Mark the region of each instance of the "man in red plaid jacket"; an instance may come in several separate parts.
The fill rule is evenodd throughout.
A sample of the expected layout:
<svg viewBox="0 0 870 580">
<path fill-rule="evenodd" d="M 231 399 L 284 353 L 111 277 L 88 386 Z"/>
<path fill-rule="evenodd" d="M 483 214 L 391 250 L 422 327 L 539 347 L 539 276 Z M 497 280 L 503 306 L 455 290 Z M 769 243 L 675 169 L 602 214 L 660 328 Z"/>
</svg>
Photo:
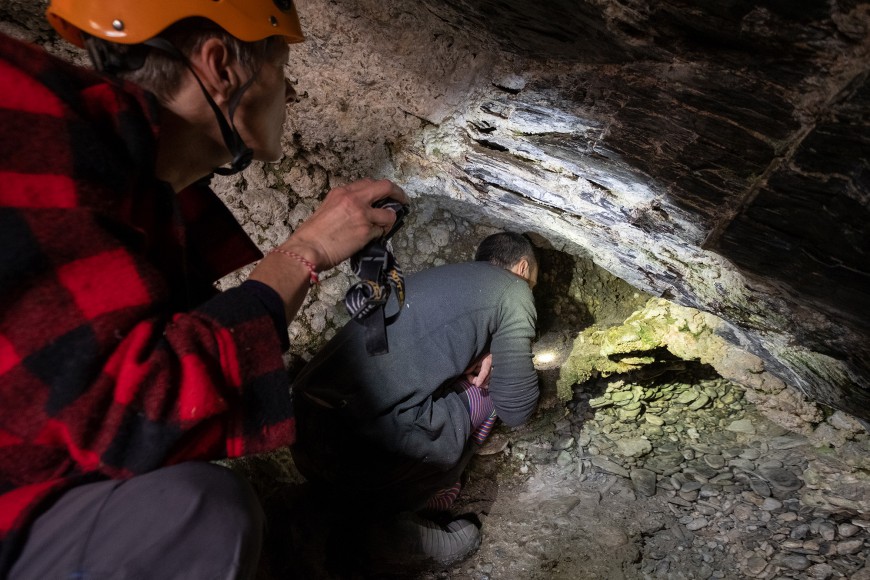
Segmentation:
<svg viewBox="0 0 870 580">
<path fill-rule="evenodd" d="M 280 140 L 286 105 L 296 97 L 284 76 L 289 44 L 303 39 L 291 0 L 181 0 L 149 1 L 54 0 L 47 12 L 52 25 L 67 40 L 87 48 L 100 75 L 67 64 L 36 48 L 0 35 L 0 245 L 0 578 L 78 577 L 230 578 L 251 576 L 259 553 L 262 515 L 249 487 L 225 469 L 204 461 L 274 449 L 294 442 L 295 426 L 281 354 L 288 347 L 286 328 L 319 272 L 334 266 L 393 225 L 394 213 L 371 205 L 387 196 L 406 203 L 404 192 L 389 181 L 362 181 L 331 191 L 318 211 L 283 244 L 263 257 L 202 179 L 214 172 L 233 173 L 254 159 L 270 161 L 281 157 Z M 248 282 L 216 295 L 212 283 L 223 275 L 261 257 Z"/>
</svg>

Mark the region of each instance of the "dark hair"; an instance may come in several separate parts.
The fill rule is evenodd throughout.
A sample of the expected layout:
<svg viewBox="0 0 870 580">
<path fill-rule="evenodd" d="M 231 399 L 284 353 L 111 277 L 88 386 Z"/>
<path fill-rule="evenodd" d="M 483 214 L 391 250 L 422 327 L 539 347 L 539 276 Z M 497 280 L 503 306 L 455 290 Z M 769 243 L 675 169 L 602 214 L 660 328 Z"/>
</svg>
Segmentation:
<svg viewBox="0 0 870 580">
<path fill-rule="evenodd" d="M 172 97 L 178 90 L 186 65 L 176 58 L 160 50 L 156 50 L 142 44 L 124 45 L 89 36 L 85 41 L 95 68 L 137 84 L 164 99 Z M 254 73 L 263 63 L 269 51 L 275 43 L 286 44 L 281 38 L 276 36 L 253 42 L 245 42 L 234 37 L 212 21 L 197 16 L 180 21 L 167 28 L 159 36 L 167 40 L 188 58 L 209 38 L 218 38 L 224 41 L 233 58 L 237 59 L 249 72 Z"/>
<path fill-rule="evenodd" d="M 537 264 L 534 247 L 528 238 L 524 235 L 512 232 L 504 232 L 491 235 L 484 239 L 479 245 L 475 255 L 475 261 L 484 261 L 508 269 L 512 267 L 524 258 L 528 260 L 530 264 Z"/>
</svg>

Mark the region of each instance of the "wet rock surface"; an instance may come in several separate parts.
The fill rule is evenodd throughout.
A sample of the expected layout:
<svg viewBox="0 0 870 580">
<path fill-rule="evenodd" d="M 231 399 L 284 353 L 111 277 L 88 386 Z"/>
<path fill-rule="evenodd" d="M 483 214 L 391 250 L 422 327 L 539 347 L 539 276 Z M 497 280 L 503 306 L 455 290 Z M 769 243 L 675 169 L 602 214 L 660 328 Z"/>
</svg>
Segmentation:
<svg viewBox="0 0 870 580">
<path fill-rule="evenodd" d="M 849 578 L 858 580 L 870 577 L 870 438 L 854 420 L 837 412 L 822 423 L 842 437 L 844 445 L 836 448 L 816 435 L 791 432 L 771 421 L 745 398 L 743 389 L 696 364 L 649 381 L 633 382 L 630 376 L 597 380 L 578 388 L 566 409 L 553 402 L 532 425 L 517 431 L 498 430 L 494 436 L 505 449 L 499 453 L 475 459 L 457 512 L 477 509 L 483 521 L 484 541 L 477 555 L 454 569 L 417 575 L 420 579 L 643 578 Z M 500 490 L 482 513 L 475 487 L 495 477 Z"/>
</svg>

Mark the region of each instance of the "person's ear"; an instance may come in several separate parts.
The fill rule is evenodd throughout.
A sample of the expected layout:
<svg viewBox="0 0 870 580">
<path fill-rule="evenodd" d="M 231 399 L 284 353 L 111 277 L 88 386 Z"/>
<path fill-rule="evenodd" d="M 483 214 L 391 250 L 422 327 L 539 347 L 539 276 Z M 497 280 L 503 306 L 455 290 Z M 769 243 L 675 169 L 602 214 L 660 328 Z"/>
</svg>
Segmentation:
<svg viewBox="0 0 870 580">
<path fill-rule="evenodd" d="M 206 89 L 218 105 L 228 102 L 242 83 L 240 64 L 234 57 L 224 41 L 218 38 L 208 38 L 191 56 L 191 62 Z"/>
<path fill-rule="evenodd" d="M 530 276 L 530 266 L 529 262 L 526 258 L 522 258 L 510 268 L 510 271 L 528 280 Z"/>
</svg>

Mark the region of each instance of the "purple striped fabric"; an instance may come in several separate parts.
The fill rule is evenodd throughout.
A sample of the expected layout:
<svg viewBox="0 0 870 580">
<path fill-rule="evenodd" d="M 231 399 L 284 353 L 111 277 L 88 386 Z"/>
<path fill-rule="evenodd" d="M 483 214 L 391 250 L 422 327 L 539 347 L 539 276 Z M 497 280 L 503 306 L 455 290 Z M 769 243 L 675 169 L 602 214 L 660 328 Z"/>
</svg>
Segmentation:
<svg viewBox="0 0 870 580">
<path fill-rule="evenodd" d="M 453 486 L 441 490 L 435 494 L 427 501 L 426 508 L 432 510 L 444 511 L 448 509 L 453 505 L 461 490 L 461 482 L 456 482 Z"/>
</svg>

